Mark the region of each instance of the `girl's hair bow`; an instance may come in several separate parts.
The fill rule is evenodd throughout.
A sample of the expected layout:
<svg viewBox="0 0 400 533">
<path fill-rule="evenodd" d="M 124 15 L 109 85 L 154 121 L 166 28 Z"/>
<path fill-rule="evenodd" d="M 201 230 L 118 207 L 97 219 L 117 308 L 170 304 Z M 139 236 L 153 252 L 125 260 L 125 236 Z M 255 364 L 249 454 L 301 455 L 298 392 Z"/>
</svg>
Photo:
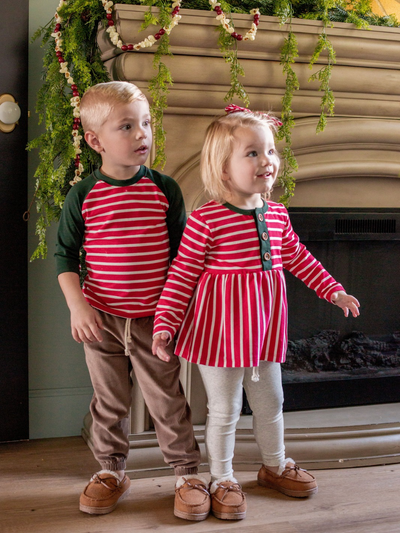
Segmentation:
<svg viewBox="0 0 400 533">
<path fill-rule="evenodd" d="M 254 112 L 247 108 L 240 107 L 234 104 L 231 104 L 226 107 L 225 108 L 225 112 L 228 114 L 232 114 L 238 112 L 247 112 L 252 113 Z M 282 126 L 282 122 L 276 118 L 268 114 L 259 112 L 261 113 L 260 114 L 266 117 L 273 122 L 273 124 L 277 127 Z"/>
</svg>

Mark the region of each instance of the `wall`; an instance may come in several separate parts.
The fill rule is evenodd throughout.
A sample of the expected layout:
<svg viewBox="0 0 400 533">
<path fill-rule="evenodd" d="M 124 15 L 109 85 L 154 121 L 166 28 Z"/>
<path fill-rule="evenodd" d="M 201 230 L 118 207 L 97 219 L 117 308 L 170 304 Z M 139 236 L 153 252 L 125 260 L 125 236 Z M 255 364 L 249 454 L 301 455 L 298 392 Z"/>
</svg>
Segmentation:
<svg viewBox="0 0 400 533">
<path fill-rule="evenodd" d="M 84 359 L 83 347 L 74 342 L 70 334 L 69 313 L 57 282 L 53 257 L 55 242 L 56 227 L 52 227 L 48 234 L 49 257 L 44 260 L 39 259 L 29 264 L 29 355 L 30 439 L 79 435 L 81 430 L 83 419 L 88 410 L 92 390 Z M 37 92 L 41 85 L 43 51 L 40 46 L 40 39 L 30 45 L 29 58 L 29 108 L 31 112 L 29 123 L 29 139 L 35 138 L 43 131 L 42 126 L 38 126 L 38 118 L 35 109 Z M 46 25 L 54 14 L 59 2 L 58 0 L 30 0 L 30 38 L 39 27 Z M 29 182 L 28 198 L 32 199 L 35 183 L 33 176 L 38 163 L 38 153 L 29 153 L 28 184 Z M 28 228 L 29 236 L 29 258 L 37 245 L 35 233 L 34 207 Z"/>
</svg>

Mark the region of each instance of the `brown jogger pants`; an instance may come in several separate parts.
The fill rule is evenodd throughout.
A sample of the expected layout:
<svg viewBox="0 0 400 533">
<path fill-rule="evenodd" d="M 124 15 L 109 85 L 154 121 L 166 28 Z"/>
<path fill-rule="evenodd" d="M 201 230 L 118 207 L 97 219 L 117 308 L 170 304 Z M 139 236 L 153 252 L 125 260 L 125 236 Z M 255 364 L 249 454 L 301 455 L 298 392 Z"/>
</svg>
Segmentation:
<svg viewBox="0 0 400 533">
<path fill-rule="evenodd" d="M 160 447 L 166 463 L 173 467 L 177 476 L 195 473 L 200 462 L 200 453 L 191 422 L 191 412 L 186 400 L 179 378 L 180 368 L 179 358 L 173 354 L 173 342 L 167 349 L 172 357 L 168 363 L 162 361 L 151 353 L 153 322 L 154 317 L 127 319 L 100 312 L 105 327 L 102 331 L 103 341 L 85 344 L 86 360 L 94 390 L 91 406 L 94 455 L 103 469 L 116 470 L 125 470 L 129 449 L 128 432 L 128 416 L 132 399 L 132 385 L 131 372 L 134 372 L 153 422 Z"/>
</svg>

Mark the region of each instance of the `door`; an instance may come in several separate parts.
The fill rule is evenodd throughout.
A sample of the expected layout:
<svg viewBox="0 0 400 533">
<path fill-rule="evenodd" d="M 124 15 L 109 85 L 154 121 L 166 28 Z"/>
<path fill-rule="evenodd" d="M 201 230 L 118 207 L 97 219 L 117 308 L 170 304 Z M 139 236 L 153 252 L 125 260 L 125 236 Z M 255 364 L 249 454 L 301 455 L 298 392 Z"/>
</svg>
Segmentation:
<svg viewBox="0 0 400 533">
<path fill-rule="evenodd" d="M 27 226 L 22 217 L 27 208 L 27 154 L 25 149 L 27 141 L 28 64 L 28 0 L 1 0 L 0 33 L 0 94 L 10 93 L 18 103 L 22 112 L 19 123 L 11 133 L 0 132 L 0 441 L 20 440 L 29 438 L 28 417 L 28 350 L 27 327 Z"/>
</svg>

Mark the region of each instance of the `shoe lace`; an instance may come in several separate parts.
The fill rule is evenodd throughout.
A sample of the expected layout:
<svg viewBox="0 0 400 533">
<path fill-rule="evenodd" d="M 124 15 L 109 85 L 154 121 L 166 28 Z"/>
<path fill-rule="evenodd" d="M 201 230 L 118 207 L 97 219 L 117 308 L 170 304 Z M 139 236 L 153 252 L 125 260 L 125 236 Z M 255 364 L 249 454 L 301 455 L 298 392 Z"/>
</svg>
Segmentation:
<svg viewBox="0 0 400 533">
<path fill-rule="evenodd" d="M 185 488 L 189 488 L 191 490 L 199 490 L 207 495 L 210 495 L 209 491 L 207 489 L 204 484 L 200 482 L 198 483 L 191 483 L 190 481 L 186 480 L 185 485 L 184 483 Z M 181 487 L 177 487 L 179 488 L 175 488 L 176 493 L 178 491 L 183 487 Z"/>
<path fill-rule="evenodd" d="M 302 471 L 304 472 L 307 471 L 301 468 L 296 464 L 292 465 L 294 466 L 286 466 L 284 470 L 281 475 L 281 477 L 285 477 L 289 475 L 291 471 L 299 472 Z"/>
<path fill-rule="evenodd" d="M 238 483 L 232 482 L 228 485 L 226 485 L 222 484 L 227 482 L 222 482 L 217 484 L 217 488 L 219 488 L 223 490 L 223 495 L 219 498 L 222 502 L 229 491 L 230 492 L 236 492 L 241 495 L 245 494 L 242 490 L 241 486 Z"/>
<path fill-rule="evenodd" d="M 92 481 L 96 482 L 94 483 L 99 483 L 105 487 L 105 488 L 109 490 L 112 488 L 104 481 L 112 479 L 116 481 L 117 485 L 118 488 L 121 483 L 121 481 L 115 477 L 113 476 L 111 476 L 105 480 L 103 480 L 96 472 L 92 477 Z"/>
</svg>

